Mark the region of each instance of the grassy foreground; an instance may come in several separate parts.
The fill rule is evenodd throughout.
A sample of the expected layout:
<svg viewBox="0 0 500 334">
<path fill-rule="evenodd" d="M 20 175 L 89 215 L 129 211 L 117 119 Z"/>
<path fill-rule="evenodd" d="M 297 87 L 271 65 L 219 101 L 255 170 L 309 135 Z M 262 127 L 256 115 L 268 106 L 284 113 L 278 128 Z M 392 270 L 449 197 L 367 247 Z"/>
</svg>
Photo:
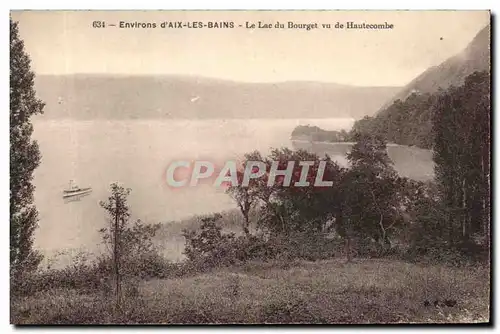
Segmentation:
<svg viewBox="0 0 500 334">
<path fill-rule="evenodd" d="M 336 260 L 309 262 L 300 261 L 292 264 L 255 262 L 235 267 L 215 270 L 209 273 L 178 279 L 151 280 L 136 282 L 137 292 L 125 295 L 121 312 L 113 311 L 113 298 L 101 291 L 87 292 L 65 289 L 43 291 L 27 297 L 16 297 L 11 300 L 11 322 L 17 324 L 77 324 L 90 323 L 99 324 L 122 323 L 399 323 L 424 323 L 433 322 L 456 323 L 489 322 L 489 268 L 455 268 L 440 266 L 424 266 L 397 261 L 358 259 L 352 263 Z M 457 301 L 456 305 L 449 307 L 441 304 L 445 299 Z"/>
</svg>

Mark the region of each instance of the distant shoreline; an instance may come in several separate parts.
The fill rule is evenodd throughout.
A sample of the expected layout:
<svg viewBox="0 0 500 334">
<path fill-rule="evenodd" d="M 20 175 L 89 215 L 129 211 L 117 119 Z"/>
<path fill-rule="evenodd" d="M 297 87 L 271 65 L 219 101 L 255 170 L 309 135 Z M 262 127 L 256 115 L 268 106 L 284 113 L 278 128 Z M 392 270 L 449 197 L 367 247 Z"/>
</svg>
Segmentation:
<svg viewBox="0 0 500 334">
<path fill-rule="evenodd" d="M 353 145 L 356 143 L 354 142 L 336 142 L 316 141 L 309 141 L 307 140 L 290 138 L 290 141 L 300 143 L 306 143 L 315 145 L 319 144 L 336 145 Z M 403 145 L 392 143 L 387 143 L 386 146 L 389 147 L 401 147 L 415 149 L 433 152 L 433 150 L 431 149 L 427 149 L 416 146 Z"/>
<path fill-rule="evenodd" d="M 337 142 L 317 141 L 309 141 L 307 140 L 290 138 L 291 141 L 294 142 L 308 143 L 315 144 L 323 144 L 340 145 L 338 144 L 347 145 L 353 145 L 357 142 Z M 387 143 L 387 146 L 390 147 L 402 146 L 405 147 L 415 147 L 413 146 L 401 145 L 393 143 Z"/>
</svg>

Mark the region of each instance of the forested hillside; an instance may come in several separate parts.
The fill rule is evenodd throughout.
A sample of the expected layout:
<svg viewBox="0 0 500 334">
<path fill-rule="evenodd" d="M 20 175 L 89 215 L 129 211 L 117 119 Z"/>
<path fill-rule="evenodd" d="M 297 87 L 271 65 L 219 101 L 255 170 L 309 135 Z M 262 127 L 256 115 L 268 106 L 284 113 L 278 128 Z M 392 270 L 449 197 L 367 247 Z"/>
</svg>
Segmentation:
<svg viewBox="0 0 500 334">
<path fill-rule="evenodd" d="M 441 90 L 433 94 L 418 94 L 414 93 L 408 97 L 405 101 L 398 100 L 374 117 L 366 117 L 360 120 L 355 123 L 352 131 L 370 134 L 380 136 L 388 142 L 404 145 L 417 146 L 422 148 L 431 149 L 434 147 L 434 138 L 435 134 L 433 130 L 432 121 L 437 110 L 441 110 L 443 101 L 446 96 L 455 96 L 458 102 L 459 94 L 461 101 L 459 104 L 447 106 L 450 113 L 464 107 L 463 114 L 457 114 L 454 116 L 465 120 L 469 114 L 477 111 L 477 106 L 467 101 L 475 101 L 479 99 L 490 99 L 489 92 L 478 88 L 489 84 L 490 80 L 490 73 L 486 72 L 477 72 L 466 78 L 465 84 L 458 87 L 451 87 L 446 90 Z M 489 113 L 489 109 L 482 112 Z"/>
<path fill-rule="evenodd" d="M 404 102 L 397 100 L 390 106 L 374 117 L 365 117 L 354 124 L 353 128 L 353 132 L 367 133 L 380 136 L 389 142 L 403 145 L 416 146 L 427 149 L 431 149 L 433 144 L 432 129 L 432 108 L 438 94 L 434 95 L 428 94 L 420 95 L 416 94 L 412 94 Z"/>
<path fill-rule="evenodd" d="M 479 72 L 484 72 L 478 80 L 489 80 L 488 76 L 490 72 L 490 26 L 488 25 L 479 32 L 463 51 L 440 64 L 430 68 L 412 81 L 397 94 L 373 117 L 367 116 L 356 122 L 353 128 L 353 132 L 362 132 L 380 136 L 389 142 L 404 145 L 413 145 L 423 148 L 429 149 L 433 148 L 432 117 L 442 96 L 456 93 L 456 87 L 462 87 L 472 74 Z M 467 96 L 471 98 L 483 93 L 475 91 L 468 91 Z"/>
<path fill-rule="evenodd" d="M 435 66 L 429 68 L 403 88 L 379 110 L 380 112 L 386 109 L 395 101 L 400 100 L 405 101 L 408 97 L 414 93 L 421 94 L 433 94 L 437 92 L 441 89 L 446 89 L 452 86 L 460 86 L 465 82 L 465 78 L 476 71 L 489 71 L 490 67 L 490 25 L 486 25 L 474 38 L 463 51 Z"/>
</svg>

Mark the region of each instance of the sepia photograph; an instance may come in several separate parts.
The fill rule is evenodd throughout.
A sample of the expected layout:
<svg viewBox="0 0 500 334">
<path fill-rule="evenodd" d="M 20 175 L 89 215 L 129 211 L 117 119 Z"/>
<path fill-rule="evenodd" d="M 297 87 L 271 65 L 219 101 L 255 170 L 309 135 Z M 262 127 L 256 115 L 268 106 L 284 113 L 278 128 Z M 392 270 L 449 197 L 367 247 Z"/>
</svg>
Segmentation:
<svg viewBox="0 0 500 334">
<path fill-rule="evenodd" d="M 11 10 L 10 15 L 10 324 L 19 325 L 325 324 L 330 325 L 395 324 L 491 324 L 491 152 L 491 12 L 487 10 L 120 10 Z"/>
</svg>

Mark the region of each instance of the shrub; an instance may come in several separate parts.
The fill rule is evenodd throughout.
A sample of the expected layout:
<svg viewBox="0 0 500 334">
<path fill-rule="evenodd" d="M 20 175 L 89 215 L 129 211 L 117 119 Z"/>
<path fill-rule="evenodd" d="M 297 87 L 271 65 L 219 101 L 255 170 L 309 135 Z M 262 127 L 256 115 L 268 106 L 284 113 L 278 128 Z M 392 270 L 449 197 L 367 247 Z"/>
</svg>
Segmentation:
<svg viewBox="0 0 500 334">
<path fill-rule="evenodd" d="M 199 230 L 184 230 L 183 235 L 186 240 L 184 253 L 190 263 L 202 271 L 211 268 L 235 263 L 237 258 L 244 257 L 241 250 L 237 245 L 237 239 L 234 233 L 222 233 L 222 228 L 217 225 L 217 221 L 222 217 L 218 214 L 208 217 L 202 219 L 202 223 Z"/>
<path fill-rule="evenodd" d="M 62 269 L 54 269 L 43 271 L 38 271 L 23 275 L 20 279 L 16 280 L 11 286 L 11 294 L 16 295 L 30 295 L 39 291 L 61 288 L 72 289 L 96 289 L 100 284 L 100 279 L 103 275 L 101 272 L 102 270 L 96 262 L 90 262 L 86 254 L 80 252 L 74 259 L 73 264 Z"/>
</svg>

